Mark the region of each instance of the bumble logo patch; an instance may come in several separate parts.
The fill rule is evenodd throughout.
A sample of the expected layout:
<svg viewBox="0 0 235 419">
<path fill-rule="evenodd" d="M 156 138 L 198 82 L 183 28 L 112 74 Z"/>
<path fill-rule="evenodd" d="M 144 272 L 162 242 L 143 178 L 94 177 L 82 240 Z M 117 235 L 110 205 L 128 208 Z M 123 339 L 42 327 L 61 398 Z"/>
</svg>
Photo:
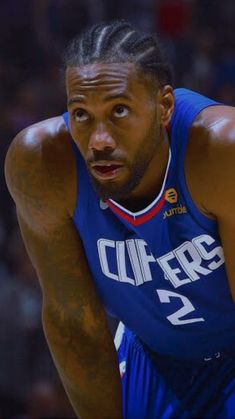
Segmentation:
<svg viewBox="0 0 235 419">
<path fill-rule="evenodd" d="M 166 201 L 167 201 L 172 204 L 177 202 L 178 198 L 178 194 L 176 190 L 173 188 L 171 188 L 167 190 L 166 189 L 165 196 Z"/>
<path fill-rule="evenodd" d="M 186 206 L 179 204 L 181 205 L 168 209 L 170 210 L 165 211 L 163 215 L 163 219 L 167 219 L 165 218 L 170 217 L 174 215 L 184 214 L 187 213 L 187 209 Z"/>
<path fill-rule="evenodd" d="M 178 194 L 176 190 L 177 189 L 171 188 L 165 191 L 165 200 L 169 202 L 171 204 L 176 204 L 177 202 L 177 206 L 170 207 L 168 210 L 164 211 L 163 218 L 164 219 L 165 219 L 174 215 L 184 214 L 187 213 L 187 209 L 185 205 L 182 205 L 178 203 Z"/>
</svg>

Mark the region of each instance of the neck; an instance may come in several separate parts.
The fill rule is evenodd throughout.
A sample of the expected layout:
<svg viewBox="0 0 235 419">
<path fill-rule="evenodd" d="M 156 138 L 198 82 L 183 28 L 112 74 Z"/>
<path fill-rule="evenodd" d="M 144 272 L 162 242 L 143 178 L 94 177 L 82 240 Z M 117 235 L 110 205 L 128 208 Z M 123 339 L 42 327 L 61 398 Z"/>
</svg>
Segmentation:
<svg viewBox="0 0 235 419">
<path fill-rule="evenodd" d="M 168 136 L 166 131 L 164 131 L 163 137 L 156 152 L 151 160 L 142 180 L 136 188 L 132 192 L 128 198 L 120 200 L 119 203 L 124 207 L 134 212 L 143 209 L 151 203 L 157 196 L 160 193 L 162 186 L 167 166 L 169 157 L 169 143 Z"/>
</svg>

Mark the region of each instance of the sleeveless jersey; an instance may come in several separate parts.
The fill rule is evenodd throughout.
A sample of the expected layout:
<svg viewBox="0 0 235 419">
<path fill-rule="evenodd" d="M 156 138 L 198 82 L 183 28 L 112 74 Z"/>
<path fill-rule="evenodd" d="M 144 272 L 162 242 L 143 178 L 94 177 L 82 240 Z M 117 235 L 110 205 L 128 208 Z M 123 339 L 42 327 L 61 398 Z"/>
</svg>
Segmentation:
<svg viewBox="0 0 235 419">
<path fill-rule="evenodd" d="M 200 212 L 191 198 L 186 182 L 184 170 L 184 162 L 190 127 L 197 114 L 208 106 L 213 106 L 218 103 L 187 89 L 175 89 L 175 107 L 170 126 L 170 149 L 167 167 L 161 190 L 155 200 L 143 210 L 136 212 L 131 212 L 112 200 L 103 202 L 94 191 L 85 163 L 78 149 L 74 144 L 78 172 L 79 194 L 74 215 L 74 222 L 83 243 L 86 255 L 95 284 L 104 306 L 108 313 L 118 318 L 144 342 L 152 350 L 160 354 L 184 359 L 209 358 L 217 353 L 235 348 L 235 307 L 228 284 L 223 253 L 217 223 Z M 68 127 L 68 114 L 63 114 Z"/>
</svg>

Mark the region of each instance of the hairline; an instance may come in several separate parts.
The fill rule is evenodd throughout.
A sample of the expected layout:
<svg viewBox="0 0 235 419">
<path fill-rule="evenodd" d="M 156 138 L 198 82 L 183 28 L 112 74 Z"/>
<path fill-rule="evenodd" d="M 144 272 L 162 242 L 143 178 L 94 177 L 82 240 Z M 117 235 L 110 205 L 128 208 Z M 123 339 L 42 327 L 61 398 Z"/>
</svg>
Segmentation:
<svg viewBox="0 0 235 419">
<path fill-rule="evenodd" d="M 142 66 L 137 62 L 133 60 L 121 60 L 123 59 L 118 60 L 110 61 L 112 60 L 107 60 L 104 58 L 105 59 L 101 59 L 91 60 L 91 62 L 86 64 L 71 64 L 67 63 L 65 67 L 65 75 L 69 68 L 85 68 L 93 65 L 100 64 L 133 64 L 136 71 L 136 74 L 139 79 L 142 79 L 145 85 L 148 84 L 148 88 L 150 83 L 152 89 L 154 86 L 154 93 L 162 87 L 169 84 L 170 83 L 161 83 L 159 78 L 157 74 L 153 73 L 152 71 L 148 71 Z"/>
</svg>

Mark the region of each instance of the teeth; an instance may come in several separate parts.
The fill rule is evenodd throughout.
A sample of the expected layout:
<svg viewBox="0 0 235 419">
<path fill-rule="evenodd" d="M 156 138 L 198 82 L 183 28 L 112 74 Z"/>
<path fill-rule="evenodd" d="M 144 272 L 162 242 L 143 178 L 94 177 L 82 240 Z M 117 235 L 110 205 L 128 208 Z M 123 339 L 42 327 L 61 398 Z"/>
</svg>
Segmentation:
<svg viewBox="0 0 235 419">
<path fill-rule="evenodd" d="M 111 164 L 113 163 L 108 163 L 106 164 L 96 164 L 92 167 L 118 167 L 122 165 L 115 163 Z"/>
<path fill-rule="evenodd" d="M 97 164 L 97 166 L 109 166 L 116 165 L 111 163 L 107 163 L 105 164 Z"/>
</svg>

